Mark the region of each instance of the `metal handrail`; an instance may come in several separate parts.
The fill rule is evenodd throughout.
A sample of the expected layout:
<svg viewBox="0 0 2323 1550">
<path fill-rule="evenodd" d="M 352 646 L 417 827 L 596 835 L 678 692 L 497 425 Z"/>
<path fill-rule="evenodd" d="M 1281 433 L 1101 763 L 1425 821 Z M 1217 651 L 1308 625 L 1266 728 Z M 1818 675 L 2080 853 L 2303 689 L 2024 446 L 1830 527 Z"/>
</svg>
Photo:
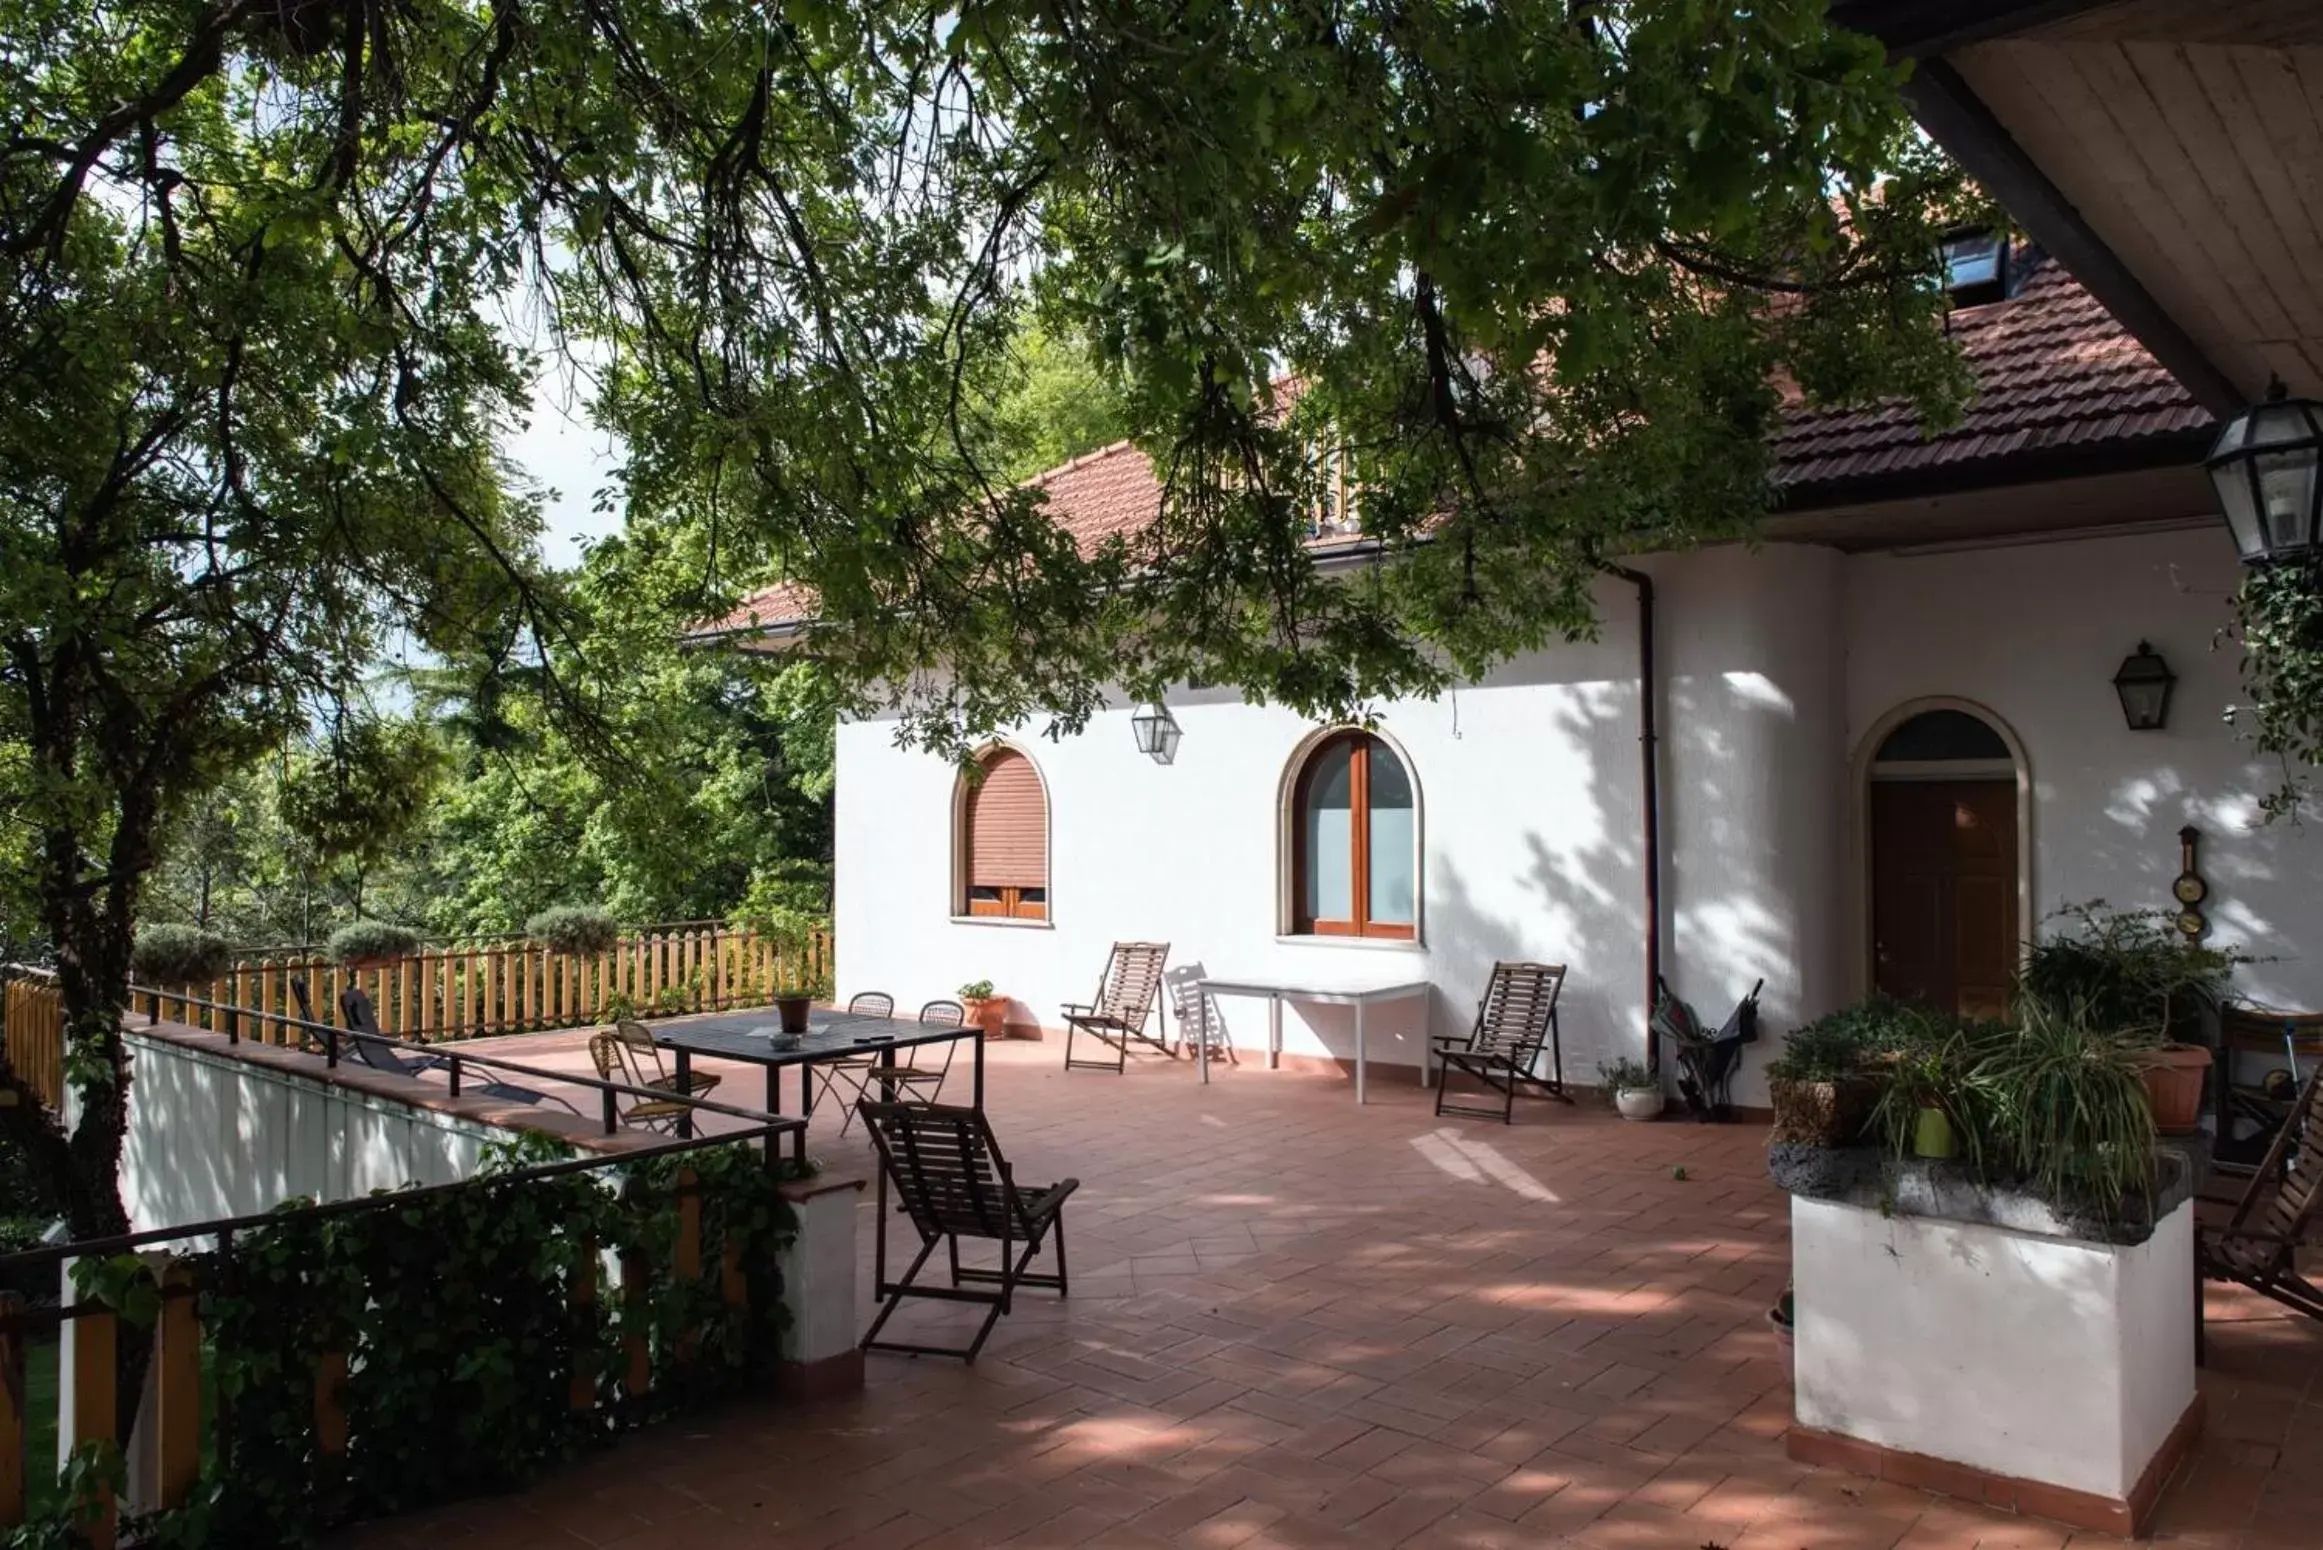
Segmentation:
<svg viewBox="0 0 2323 1550">
<path fill-rule="evenodd" d="M 225 1015 L 224 1034 L 230 1046 L 240 1043 L 239 1020 L 244 1016 L 299 1030 L 304 1036 L 320 1036 L 327 1069 L 339 1066 L 341 1040 L 357 1037 L 388 1048 L 412 1052 L 446 1063 L 450 1096 L 460 1096 L 461 1063 L 574 1085 L 602 1094 L 603 1120 L 607 1134 L 619 1131 L 617 1096 L 684 1103 L 692 1108 L 758 1123 L 772 1120 L 789 1129 L 804 1130 L 806 1122 L 724 1104 L 663 1087 L 645 1087 L 572 1072 L 539 1067 L 494 1056 L 461 1053 L 456 1045 L 425 1046 L 386 1034 L 357 1031 L 288 1014 L 215 1002 L 131 983 L 130 994 L 148 996 L 147 1027 L 159 1025 L 161 1000 Z"/>
<path fill-rule="evenodd" d="M 681 1139 L 639 1149 L 567 1159 L 491 1175 L 479 1175 L 442 1184 L 422 1185 L 287 1210 L 283 1208 L 177 1227 L 149 1229 L 110 1237 L 49 1245 L 0 1256 L 0 1272 L 39 1266 L 71 1258 L 116 1254 L 155 1244 L 199 1237 L 219 1236 L 222 1248 L 228 1246 L 233 1233 L 257 1227 L 318 1220 L 395 1207 L 407 1202 L 468 1190 L 613 1167 L 725 1145 L 772 1139 L 804 1128 L 803 1120 L 774 1118 L 743 1131 Z M 769 1143 L 764 1152 L 769 1168 L 779 1165 L 779 1149 Z"/>
</svg>

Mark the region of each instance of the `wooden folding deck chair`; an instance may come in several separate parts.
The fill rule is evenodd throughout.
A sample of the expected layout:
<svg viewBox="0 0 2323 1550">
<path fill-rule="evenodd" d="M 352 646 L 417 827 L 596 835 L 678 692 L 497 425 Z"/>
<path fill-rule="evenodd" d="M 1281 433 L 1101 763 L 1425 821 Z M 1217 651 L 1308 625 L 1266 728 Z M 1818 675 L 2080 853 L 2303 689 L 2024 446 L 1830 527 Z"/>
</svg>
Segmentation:
<svg viewBox="0 0 2323 1550">
<path fill-rule="evenodd" d="M 1563 1079 L 1557 1006 L 1566 966 L 1497 961 L 1472 1030 L 1464 1040 L 1439 1035 L 1431 1050 L 1438 1064 L 1435 1113 L 1499 1118 L 1505 1123 L 1513 1122 L 1513 1105 L 1520 1088 L 1571 1104 Z M 1449 1076 L 1456 1069 L 1502 1097 L 1498 1107 L 1447 1103 Z M 1551 1076 L 1541 1077 L 1535 1070 L 1545 1041 L 1551 1053 Z"/>
<path fill-rule="evenodd" d="M 2323 1064 L 2318 1064 L 2256 1173 L 2233 1203 L 2233 1214 L 2221 1225 L 2196 1227 L 2197 1270 L 2202 1277 L 2239 1283 L 2313 1318 L 2323 1320 L 2323 1290 L 2305 1278 L 2296 1265 L 2296 1255 L 2319 1204 L 2323 1204 L 2323 1082 Z M 2220 1196 L 2203 1196 L 2214 1205 L 2228 1202 Z"/>
<path fill-rule="evenodd" d="M 1130 1042 L 1142 1042 L 1168 1056 L 1176 1054 L 1167 1043 L 1167 1013 L 1161 1011 L 1159 1035 L 1145 1033 L 1146 1023 L 1159 1012 L 1158 995 L 1168 954 L 1169 943 L 1119 942 L 1113 945 L 1094 1004 L 1066 1004 L 1061 1011 L 1068 1030 L 1066 1070 L 1081 1068 L 1124 1072 Z M 1112 1050 L 1112 1058 L 1076 1058 L 1076 1039 L 1085 1034 Z"/>
<path fill-rule="evenodd" d="M 929 1104 L 866 1101 L 857 1104 L 880 1156 L 875 1255 L 875 1294 L 883 1305 L 862 1340 L 862 1349 L 961 1357 L 972 1363 L 1001 1314 L 1010 1313 L 1017 1288 L 1034 1287 L 1069 1292 L 1061 1206 L 1079 1185 L 1075 1178 L 1037 1189 L 1019 1188 L 981 1109 Z M 964 1348 L 879 1340 L 880 1333 L 906 1296 L 982 1304 L 988 1309 L 972 1340 Z M 892 1184 L 900 1213 L 911 1221 L 923 1245 L 898 1281 L 887 1280 L 887 1198 Z M 999 1247 L 998 1269 L 963 1266 L 960 1257 L 961 1239 L 993 1240 Z M 951 1286 L 920 1286 L 915 1281 L 939 1243 L 949 1251 Z M 1028 1267 L 1045 1242 L 1054 1242 L 1055 1274 L 1031 1272 Z"/>
</svg>

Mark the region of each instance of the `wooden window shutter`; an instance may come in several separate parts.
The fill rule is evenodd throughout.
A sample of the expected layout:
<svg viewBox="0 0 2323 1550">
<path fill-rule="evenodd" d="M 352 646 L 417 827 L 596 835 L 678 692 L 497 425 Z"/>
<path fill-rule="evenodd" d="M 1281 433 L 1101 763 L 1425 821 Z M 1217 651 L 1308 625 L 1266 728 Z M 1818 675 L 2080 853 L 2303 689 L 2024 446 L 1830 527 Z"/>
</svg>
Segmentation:
<svg viewBox="0 0 2323 1550">
<path fill-rule="evenodd" d="M 1047 888 L 1047 826 L 1044 793 L 1038 776 L 1028 758 L 1011 750 L 999 750 L 985 759 L 985 779 L 970 792 L 967 873 L 970 888 L 1014 889 Z"/>
</svg>

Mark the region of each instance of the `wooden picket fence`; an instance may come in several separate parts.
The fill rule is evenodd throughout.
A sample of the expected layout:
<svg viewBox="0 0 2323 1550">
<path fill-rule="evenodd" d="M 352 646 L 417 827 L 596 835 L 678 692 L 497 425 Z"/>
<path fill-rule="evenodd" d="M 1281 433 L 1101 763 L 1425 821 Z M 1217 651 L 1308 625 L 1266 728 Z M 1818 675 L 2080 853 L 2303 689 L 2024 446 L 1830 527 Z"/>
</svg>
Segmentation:
<svg viewBox="0 0 2323 1550">
<path fill-rule="evenodd" d="M 584 1026 L 607 1021 L 624 1007 L 648 1016 L 765 1005 L 778 985 L 802 985 L 827 995 L 833 978 L 832 937 L 816 931 L 802 944 L 782 944 L 753 930 L 705 921 L 636 927 L 603 954 L 562 954 L 518 937 L 448 945 L 367 967 L 350 968 L 310 955 L 246 960 L 211 984 L 169 987 L 139 997 L 133 1010 L 200 1027 L 219 1021 L 196 1001 L 239 1009 L 241 1036 L 276 1043 L 299 1042 L 279 1017 L 304 1018 L 291 981 L 303 978 L 313 1020 L 341 1025 L 341 991 L 357 985 L 369 995 L 382 1029 L 417 1043 Z M 11 1066 L 54 1108 L 63 1102 L 62 1014 L 53 980 L 11 979 L 6 988 L 6 1048 Z"/>
<path fill-rule="evenodd" d="M 61 994 L 52 978 L 20 977 L 7 980 L 0 1015 L 4 1015 L 5 1050 L 10 1068 L 52 1110 L 61 1110 L 64 1090 Z"/>
</svg>

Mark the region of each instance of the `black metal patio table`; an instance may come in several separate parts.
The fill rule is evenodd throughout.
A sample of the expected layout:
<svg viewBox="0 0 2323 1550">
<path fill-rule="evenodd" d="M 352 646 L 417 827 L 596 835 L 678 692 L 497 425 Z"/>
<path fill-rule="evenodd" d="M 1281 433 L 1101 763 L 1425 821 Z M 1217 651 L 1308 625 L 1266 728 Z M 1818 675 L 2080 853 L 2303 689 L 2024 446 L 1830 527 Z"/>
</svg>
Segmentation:
<svg viewBox="0 0 2323 1550">
<path fill-rule="evenodd" d="M 698 1054 L 763 1066 L 766 1072 L 765 1112 L 781 1114 L 781 1072 L 787 1067 L 800 1067 L 801 1116 L 811 1118 L 813 1103 L 813 1064 L 874 1055 L 881 1066 L 894 1067 L 896 1051 L 965 1038 L 973 1043 L 973 1105 L 983 1108 L 986 1060 L 979 1026 L 950 1026 L 813 1008 L 808 1029 L 795 1048 L 779 1048 L 779 1019 L 772 1008 L 755 1011 L 680 1018 L 652 1025 L 655 1043 L 673 1052 L 676 1090 L 688 1091 L 692 1055 Z M 679 1136 L 691 1135 L 691 1113 L 679 1118 Z M 797 1143 L 803 1151 L 803 1130 Z"/>
</svg>

